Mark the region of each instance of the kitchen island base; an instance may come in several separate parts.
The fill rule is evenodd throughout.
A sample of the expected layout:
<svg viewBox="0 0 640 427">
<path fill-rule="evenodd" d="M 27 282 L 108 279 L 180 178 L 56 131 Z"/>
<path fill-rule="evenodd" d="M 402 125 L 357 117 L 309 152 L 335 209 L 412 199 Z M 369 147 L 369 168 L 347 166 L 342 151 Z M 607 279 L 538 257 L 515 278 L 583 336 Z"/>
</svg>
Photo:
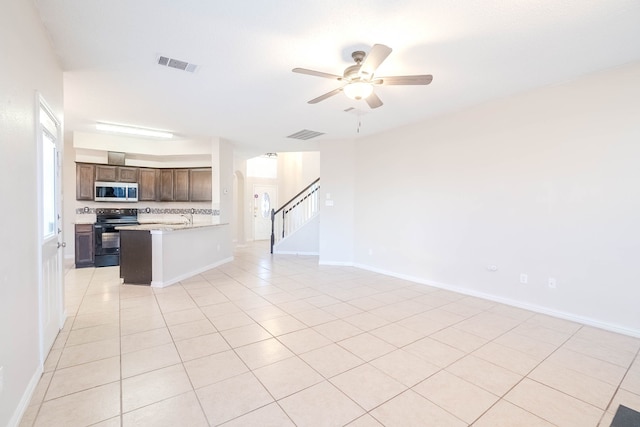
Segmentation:
<svg viewBox="0 0 640 427">
<path fill-rule="evenodd" d="M 138 233 L 142 236 L 150 236 L 150 261 L 145 261 L 146 265 L 150 266 L 151 278 L 147 283 L 154 287 L 166 287 L 188 278 L 224 264 L 233 260 L 229 224 L 222 224 L 183 226 L 168 226 L 145 224 L 120 229 L 129 233 Z M 142 241 L 147 237 L 141 237 L 134 239 L 127 239 L 122 242 L 121 257 L 128 255 L 131 260 L 143 260 L 138 254 L 143 248 L 136 251 L 128 251 L 123 247 L 128 244 L 135 244 L 136 239 Z M 125 283 L 136 283 L 130 280 L 124 274 L 121 266 L 121 276 Z"/>
<path fill-rule="evenodd" d="M 123 229 L 119 231 L 120 235 L 120 276 L 126 284 L 132 284 L 150 285 L 152 281 L 152 241 L 150 231 L 136 231 Z"/>
</svg>

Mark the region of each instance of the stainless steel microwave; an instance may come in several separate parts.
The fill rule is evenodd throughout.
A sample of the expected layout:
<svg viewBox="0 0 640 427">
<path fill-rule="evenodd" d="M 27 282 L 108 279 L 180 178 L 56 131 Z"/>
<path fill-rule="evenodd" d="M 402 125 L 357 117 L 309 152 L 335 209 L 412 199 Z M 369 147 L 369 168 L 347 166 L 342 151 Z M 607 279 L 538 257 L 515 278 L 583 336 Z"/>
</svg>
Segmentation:
<svg viewBox="0 0 640 427">
<path fill-rule="evenodd" d="M 95 184 L 94 201 L 115 202 L 138 202 L 138 183 L 106 182 L 97 182 Z"/>
</svg>

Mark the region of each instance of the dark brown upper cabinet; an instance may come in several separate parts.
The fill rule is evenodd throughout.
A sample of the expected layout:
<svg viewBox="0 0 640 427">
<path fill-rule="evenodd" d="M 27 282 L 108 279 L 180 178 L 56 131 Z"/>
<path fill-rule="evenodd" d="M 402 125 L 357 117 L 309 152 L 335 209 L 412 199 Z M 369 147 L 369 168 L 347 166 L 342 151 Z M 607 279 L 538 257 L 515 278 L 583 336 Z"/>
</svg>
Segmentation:
<svg viewBox="0 0 640 427">
<path fill-rule="evenodd" d="M 95 169 L 96 175 L 96 181 L 115 182 L 117 181 L 118 174 L 117 173 L 117 167 L 108 165 L 95 165 L 96 171 Z"/>
<path fill-rule="evenodd" d="M 76 200 L 84 200 L 93 201 L 94 199 L 95 164 L 88 164 L 78 163 L 76 166 Z"/>
<path fill-rule="evenodd" d="M 190 169 L 189 197 L 190 201 L 212 201 L 212 168 L 202 168 L 200 169 Z"/>
<path fill-rule="evenodd" d="M 160 194 L 159 190 L 160 182 L 160 169 L 140 168 L 138 177 L 139 189 L 138 188 L 139 194 L 138 201 L 155 201 L 160 200 Z"/>
</svg>

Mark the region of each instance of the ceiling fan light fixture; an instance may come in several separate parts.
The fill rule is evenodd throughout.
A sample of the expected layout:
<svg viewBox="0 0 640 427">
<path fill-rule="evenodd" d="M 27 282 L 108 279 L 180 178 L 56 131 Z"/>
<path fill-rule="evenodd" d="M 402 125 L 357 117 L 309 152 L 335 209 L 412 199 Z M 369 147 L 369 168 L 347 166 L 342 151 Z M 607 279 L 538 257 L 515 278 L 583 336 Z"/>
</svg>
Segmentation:
<svg viewBox="0 0 640 427">
<path fill-rule="evenodd" d="M 343 89 L 345 95 L 350 98 L 355 100 L 359 100 L 367 98 L 373 91 L 373 86 L 371 83 L 358 81 L 347 84 Z"/>
</svg>

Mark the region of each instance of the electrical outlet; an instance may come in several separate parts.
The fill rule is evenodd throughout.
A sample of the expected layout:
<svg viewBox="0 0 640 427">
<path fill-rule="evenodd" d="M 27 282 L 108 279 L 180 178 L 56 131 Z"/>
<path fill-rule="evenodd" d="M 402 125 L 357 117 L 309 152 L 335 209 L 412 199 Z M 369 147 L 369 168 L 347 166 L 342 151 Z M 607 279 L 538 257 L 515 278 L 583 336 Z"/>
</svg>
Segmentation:
<svg viewBox="0 0 640 427">
<path fill-rule="evenodd" d="M 555 289 L 557 284 L 556 283 L 556 279 L 552 277 L 549 277 L 548 282 L 548 287 L 552 289 Z"/>
<path fill-rule="evenodd" d="M 521 273 L 520 276 L 520 283 L 523 284 L 527 284 L 528 282 L 528 275 L 524 273 Z"/>
</svg>

